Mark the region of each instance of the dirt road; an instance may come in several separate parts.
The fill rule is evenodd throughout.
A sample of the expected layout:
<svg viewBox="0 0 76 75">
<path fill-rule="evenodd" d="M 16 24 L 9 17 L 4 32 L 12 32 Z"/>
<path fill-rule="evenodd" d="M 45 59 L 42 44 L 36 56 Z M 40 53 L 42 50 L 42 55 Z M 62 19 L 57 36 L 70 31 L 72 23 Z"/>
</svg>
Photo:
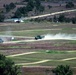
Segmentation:
<svg viewBox="0 0 76 75">
<path fill-rule="evenodd" d="M 30 17 L 22 18 L 23 20 L 32 19 L 43 17 L 45 17 L 55 15 L 63 13 L 73 12 L 76 11 L 76 9 L 72 9 L 74 10 L 68 10 L 57 12 L 52 13 L 48 14 L 41 15 L 37 16 Z"/>
<path fill-rule="evenodd" d="M 76 9 L 71 9 L 73 10 L 68 10 L 56 12 L 48 14 L 41 15 L 29 17 L 23 18 L 21 18 L 21 20 L 25 20 L 38 18 L 50 16 L 59 14 L 64 13 L 72 12 L 76 11 Z M 5 19 L 5 21 L 11 21 L 15 19 L 13 19 Z"/>
</svg>

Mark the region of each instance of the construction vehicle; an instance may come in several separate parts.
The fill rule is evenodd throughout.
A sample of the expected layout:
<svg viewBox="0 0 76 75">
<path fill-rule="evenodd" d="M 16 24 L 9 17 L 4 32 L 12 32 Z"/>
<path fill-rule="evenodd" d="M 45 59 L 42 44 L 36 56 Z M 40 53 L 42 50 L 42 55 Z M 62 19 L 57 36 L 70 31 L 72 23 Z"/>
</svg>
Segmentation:
<svg viewBox="0 0 76 75">
<path fill-rule="evenodd" d="M 41 35 L 37 35 L 35 38 L 35 40 L 42 39 L 45 37 Z"/>
</svg>

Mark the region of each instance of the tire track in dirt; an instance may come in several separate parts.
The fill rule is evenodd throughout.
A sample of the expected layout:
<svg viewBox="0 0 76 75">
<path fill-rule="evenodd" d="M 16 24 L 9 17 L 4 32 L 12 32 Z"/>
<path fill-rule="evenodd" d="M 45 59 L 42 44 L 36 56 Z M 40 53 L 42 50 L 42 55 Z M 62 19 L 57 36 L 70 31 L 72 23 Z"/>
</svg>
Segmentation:
<svg viewBox="0 0 76 75">
<path fill-rule="evenodd" d="M 37 64 L 44 63 L 49 61 L 51 60 L 41 60 L 43 61 L 39 61 L 30 63 L 24 63 L 14 64 L 17 65 L 31 65 L 29 64 L 33 65 L 31 64 Z"/>
<path fill-rule="evenodd" d="M 61 60 L 54 60 L 52 59 L 50 60 L 49 58 L 48 60 L 42 60 L 42 61 L 32 62 L 32 63 L 19 63 L 14 65 L 22 65 L 22 66 L 25 66 L 25 65 L 35 65 L 35 64 L 41 64 L 41 63 L 45 63 L 49 61 L 69 61 L 70 60 L 76 59 L 76 57 L 73 57 L 73 58 L 66 58 L 66 59 L 61 59 Z M 21 53 L 21 54 L 14 54 L 14 55 L 10 55 L 5 57 L 16 57 L 16 56 L 21 56 L 22 55 L 34 54 L 34 53 L 38 53 L 38 52 L 26 52 L 26 53 Z M 66 52 L 74 52 L 74 51 L 66 51 Z M 76 52 L 76 51 L 75 52 Z"/>
<path fill-rule="evenodd" d="M 39 52 L 27 52 L 25 53 L 17 54 L 5 56 L 8 57 L 14 57 L 24 55 L 32 54 L 37 53 Z"/>
<path fill-rule="evenodd" d="M 22 65 L 23 66 L 28 65 L 32 65 L 44 63 L 51 61 L 67 61 L 71 60 L 76 59 L 76 57 L 72 57 L 74 58 L 69 58 L 58 60 L 51 60 L 47 59 L 49 60 L 44 60 L 35 62 L 29 63 L 20 63 L 14 65 Z"/>
<path fill-rule="evenodd" d="M 71 60 L 76 59 L 76 57 L 72 57 L 74 58 L 68 58 L 60 60 L 61 61 L 67 61 Z"/>
</svg>

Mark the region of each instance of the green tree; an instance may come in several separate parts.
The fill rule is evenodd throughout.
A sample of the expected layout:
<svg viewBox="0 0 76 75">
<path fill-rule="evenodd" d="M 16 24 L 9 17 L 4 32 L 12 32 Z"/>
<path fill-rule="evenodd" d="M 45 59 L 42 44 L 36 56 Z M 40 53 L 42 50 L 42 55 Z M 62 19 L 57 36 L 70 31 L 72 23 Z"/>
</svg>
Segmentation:
<svg viewBox="0 0 76 75">
<path fill-rule="evenodd" d="M 53 21 L 53 22 L 57 22 L 57 20 L 58 20 L 56 16 L 54 16 Z"/>
<path fill-rule="evenodd" d="M 22 16 L 22 14 L 20 10 L 18 8 L 14 15 L 14 18 L 21 18 Z"/>
<path fill-rule="evenodd" d="M 23 0 L 23 2 L 28 2 L 30 0 Z"/>
<path fill-rule="evenodd" d="M 1 14 L 0 15 L 0 22 L 3 22 L 5 18 L 5 16 Z"/>
<path fill-rule="evenodd" d="M 65 65 L 67 66 L 60 65 L 58 66 L 54 69 L 51 71 L 56 74 L 54 75 L 73 75 L 73 73 L 70 67 L 71 66 Z"/>
<path fill-rule="evenodd" d="M 58 21 L 60 22 L 64 22 L 65 20 L 65 16 L 63 14 L 59 16 Z"/>
<path fill-rule="evenodd" d="M 19 9 L 18 7 L 18 11 L 22 14 L 20 15 L 25 16 L 28 12 L 27 8 L 25 7 L 21 7 Z"/>
<path fill-rule="evenodd" d="M 71 19 L 69 18 L 65 18 L 65 22 L 69 23 L 70 21 L 71 23 Z"/>
<path fill-rule="evenodd" d="M 75 24 L 76 24 L 76 18 L 72 18 L 72 23 Z"/>
<path fill-rule="evenodd" d="M 41 5 L 41 1 L 39 0 L 35 0 L 35 4 L 36 10 L 40 10 L 39 9 Z"/>
<path fill-rule="evenodd" d="M 69 2 L 66 4 L 66 8 L 70 8 L 74 7 L 74 6 L 73 2 Z"/>
<path fill-rule="evenodd" d="M 41 12 L 43 12 L 45 10 L 44 6 L 41 5 L 41 1 L 39 0 L 35 0 L 34 3 L 35 13 L 38 14 Z"/>
<path fill-rule="evenodd" d="M 21 12 L 23 17 L 28 15 L 28 13 L 27 15 L 28 11 L 26 7 L 22 7 L 19 9 L 21 9 L 20 13 Z"/>
<path fill-rule="evenodd" d="M 17 9 L 13 17 L 14 18 L 21 18 L 22 16 L 25 17 L 23 16 L 28 16 L 27 12 L 28 13 L 29 12 L 27 8 L 25 7 L 21 7 Z"/>
<path fill-rule="evenodd" d="M 12 3 L 8 4 L 4 5 L 4 6 L 6 10 L 6 12 L 9 12 L 10 10 L 15 8 L 16 7 L 14 3 Z"/>
<path fill-rule="evenodd" d="M 9 5 L 10 9 L 13 9 L 17 6 L 13 3 L 10 3 Z"/>
<path fill-rule="evenodd" d="M 13 61 L 5 57 L 4 55 L 0 54 L 0 75 L 19 75 L 20 73 L 20 68 L 18 66 L 17 67 Z"/>
<path fill-rule="evenodd" d="M 53 7 L 50 5 L 47 6 L 49 9 Z"/>
<path fill-rule="evenodd" d="M 5 5 L 6 12 L 9 12 L 10 10 L 10 6 L 9 5 Z"/>
<path fill-rule="evenodd" d="M 34 1 L 33 0 L 29 0 L 27 4 L 26 8 L 28 11 L 28 12 L 33 10 L 34 6 Z"/>
<path fill-rule="evenodd" d="M 41 5 L 38 11 L 41 12 L 43 12 L 45 10 L 44 6 Z"/>
</svg>

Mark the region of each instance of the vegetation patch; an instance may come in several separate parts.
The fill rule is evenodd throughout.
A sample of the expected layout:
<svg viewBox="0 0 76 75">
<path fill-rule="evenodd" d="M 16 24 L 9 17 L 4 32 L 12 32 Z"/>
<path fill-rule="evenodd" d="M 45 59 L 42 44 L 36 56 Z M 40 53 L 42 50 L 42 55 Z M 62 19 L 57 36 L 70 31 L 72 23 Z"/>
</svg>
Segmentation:
<svg viewBox="0 0 76 75">
<path fill-rule="evenodd" d="M 35 64 L 35 65 L 47 66 L 51 65 L 49 66 L 56 66 L 60 64 L 64 64 L 63 65 L 67 64 L 71 64 L 71 66 L 75 66 L 75 63 L 76 60 L 73 60 L 74 61 L 73 63 L 72 60 L 62 61 L 62 60 L 68 58 L 66 59 L 76 57 L 76 53 L 75 52 L 61 51 L 56 51 L 44 52 L 46 51 L 42 52 L 44 51 L 39 51 L 38 53 L 32 54 L 22 55 L 14 57 L 8 57 L 10 58 L 14 61 L 17 63 L 15 64 L 19 63 L 29 63 L 38 62 L 44 60 L 49 60 L 49 61 L 39 64 Z M 46 58 L 46 56 L 47 56 L 47 57 Z M 27 64 L 27 65 L 28 65 L 29 64 Z M 29 65 L 30 67 L 30 64 Z M 33 65 L 34 65 L 34 64 L 33 64 Z"/>
<path fill-rule="evenodd" d="M 56 54 L 60 54 L 69 53 L 65 51 L 60 51 L 52 50 L 46 50 L 46 53 Z"/>
</svg>

